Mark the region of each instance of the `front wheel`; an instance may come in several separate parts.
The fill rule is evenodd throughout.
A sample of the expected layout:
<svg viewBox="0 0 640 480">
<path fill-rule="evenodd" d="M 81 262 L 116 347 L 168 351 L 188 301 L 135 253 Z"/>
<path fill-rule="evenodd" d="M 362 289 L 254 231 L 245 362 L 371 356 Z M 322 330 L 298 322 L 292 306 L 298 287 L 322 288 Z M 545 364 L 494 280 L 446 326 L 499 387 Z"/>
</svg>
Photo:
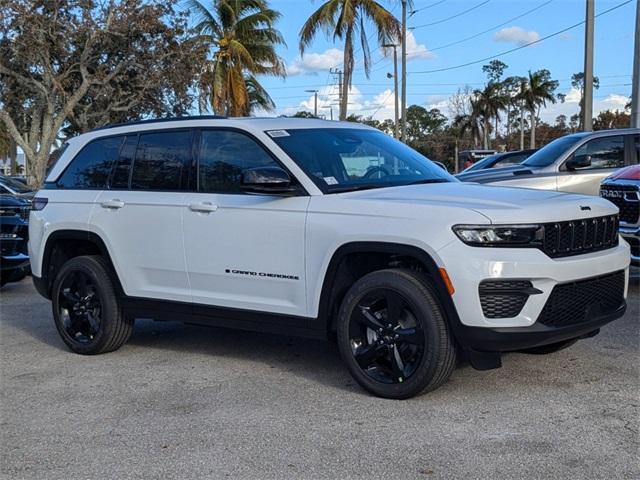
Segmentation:
<svg viewBox="0 0 640 480">
<path fill-rule="evenodd" d="M 434 390 L 447 381 L 456 365 L 456 348 L 448 329 L 442 308 L 431 285 L 420 273 L 406 270 L 388 269 L 367 274 L 356 282 L 347 293 L 340 308 L 337 328 L 338 344 L 341 355 L 354 379 L 366 390 L 381 397 L 398 399 L 409 398 L 422 392 Z"/>
<path fill-rule="evenodd" d="M 77 353 L 89 355 L 109 352 L 117 349 L 126 342 L 132 332 L 133 320 L 126 317 L 121 310 L 109 267 L 104 258 L 97 256 L 80 256 L 67 261 L 61 268 L 54 281 L 52 292 L 53 313 L 56 327 L 62 339 L 71 350 Z"/>
</svg>

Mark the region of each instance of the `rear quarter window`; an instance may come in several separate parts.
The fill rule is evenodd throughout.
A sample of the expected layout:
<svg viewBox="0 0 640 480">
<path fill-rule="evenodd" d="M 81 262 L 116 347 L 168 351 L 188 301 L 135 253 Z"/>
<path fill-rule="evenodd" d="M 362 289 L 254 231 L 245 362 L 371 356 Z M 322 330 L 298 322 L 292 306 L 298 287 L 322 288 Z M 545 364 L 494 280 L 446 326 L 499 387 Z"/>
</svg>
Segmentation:
<svg viewBox="0 0 640 480">
<path fill-rule="evenodd" d="M 123 140 L 123 136 L 115 136 L 92 141 L 88 144 L 76 155 L 57 182 L 57 186 L 61 188 L 72 189 L 101 189 L 106 188 L 108 178 L 114 161 L 118 158 L 119 151 Z"/>
</svg>

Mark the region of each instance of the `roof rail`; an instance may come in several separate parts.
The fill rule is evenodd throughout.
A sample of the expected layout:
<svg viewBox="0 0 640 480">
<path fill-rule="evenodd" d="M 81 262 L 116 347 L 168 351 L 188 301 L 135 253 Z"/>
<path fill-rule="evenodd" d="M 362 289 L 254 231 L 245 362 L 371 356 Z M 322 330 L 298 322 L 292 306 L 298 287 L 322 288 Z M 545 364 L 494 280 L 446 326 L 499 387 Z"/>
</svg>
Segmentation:
<svg viewBox="0 0 640 480">
<path fill-rule="evenodd" d="M 110 124 L 100 127 L 95 128 L 89 131 L 96 131 L 125 126 L 150 124 L 157 123 L 194 120 L 200 120 L 223 119 L 228 118 L 224 116 L 214 115 L 201 115 L 199 116 L 189 116 L 171 117 L 155 119 L 149 119 L 127 122 L 118 123 Z"/>
</svg>

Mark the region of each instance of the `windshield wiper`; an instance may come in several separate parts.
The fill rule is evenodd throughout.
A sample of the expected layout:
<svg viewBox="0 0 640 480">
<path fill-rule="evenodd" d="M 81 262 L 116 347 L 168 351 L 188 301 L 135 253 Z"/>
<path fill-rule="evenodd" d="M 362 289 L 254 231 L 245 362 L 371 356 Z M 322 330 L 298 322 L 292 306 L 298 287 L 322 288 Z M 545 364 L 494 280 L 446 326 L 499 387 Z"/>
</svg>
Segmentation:
<svg viewBox="0 0 640 480">
<path fill-rule="evenodd" d="M 446 179 L 437 179 L 433 178 L 435 179 L 423 179 L 414 181 L 404 184 L 405 186 L 408 185 L 428 184 L 437 183 L 449 183 L 450 181 Z"/>
<path fill-rule="evenodd" d="M 339 187 L 331 188 L 328 193 L 341 193 L 353 191 L 365 190 L 372 189 L 381 188 L 389 186 L 384 184 L 366 184 L 362 185 L 354 185 Z"/>
</svg>

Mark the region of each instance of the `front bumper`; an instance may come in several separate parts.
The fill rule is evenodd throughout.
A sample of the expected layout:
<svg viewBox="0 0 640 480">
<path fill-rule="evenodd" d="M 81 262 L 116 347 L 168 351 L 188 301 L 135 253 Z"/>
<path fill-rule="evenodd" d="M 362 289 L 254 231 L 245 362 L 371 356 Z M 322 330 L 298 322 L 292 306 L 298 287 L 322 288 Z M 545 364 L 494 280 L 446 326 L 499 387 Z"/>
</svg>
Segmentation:
<svg viewBox="0 0 640 480">
<path fill-rule="evenodd" d="M 619 231 L 622 237 L 629 243 L 631 252 L 630 255 L 632 265 L 640 266 L 640 226 L 633 227 L 621 226 Z"/>
<path fill-rule="evenodd" d="M 470 247 L 457 240 L 440 249 L 437 253 L 455 288 L 452 298 L 461 326 L 500 329 L 530 327 L 535 324 L 556 285 L 573 282 L 623 270 L 625 274 L 625 286 L 628 282 L 628 270 L 630 254 L 629 245 L 622 240 L 617 247 L 606 250 L 582 255 L 552 259 L 539 250 L 531 248 L 488 248 Z M 484 280 L 525 280 L 531 282 L 532 287 L 541 293 L 529 296 L 520 313 L 510 318 L 488 318 L 484 315 L 480 299 L 479 284 Z M 627 295 L 626 285 L 623 297 Z"/>
</svg>

